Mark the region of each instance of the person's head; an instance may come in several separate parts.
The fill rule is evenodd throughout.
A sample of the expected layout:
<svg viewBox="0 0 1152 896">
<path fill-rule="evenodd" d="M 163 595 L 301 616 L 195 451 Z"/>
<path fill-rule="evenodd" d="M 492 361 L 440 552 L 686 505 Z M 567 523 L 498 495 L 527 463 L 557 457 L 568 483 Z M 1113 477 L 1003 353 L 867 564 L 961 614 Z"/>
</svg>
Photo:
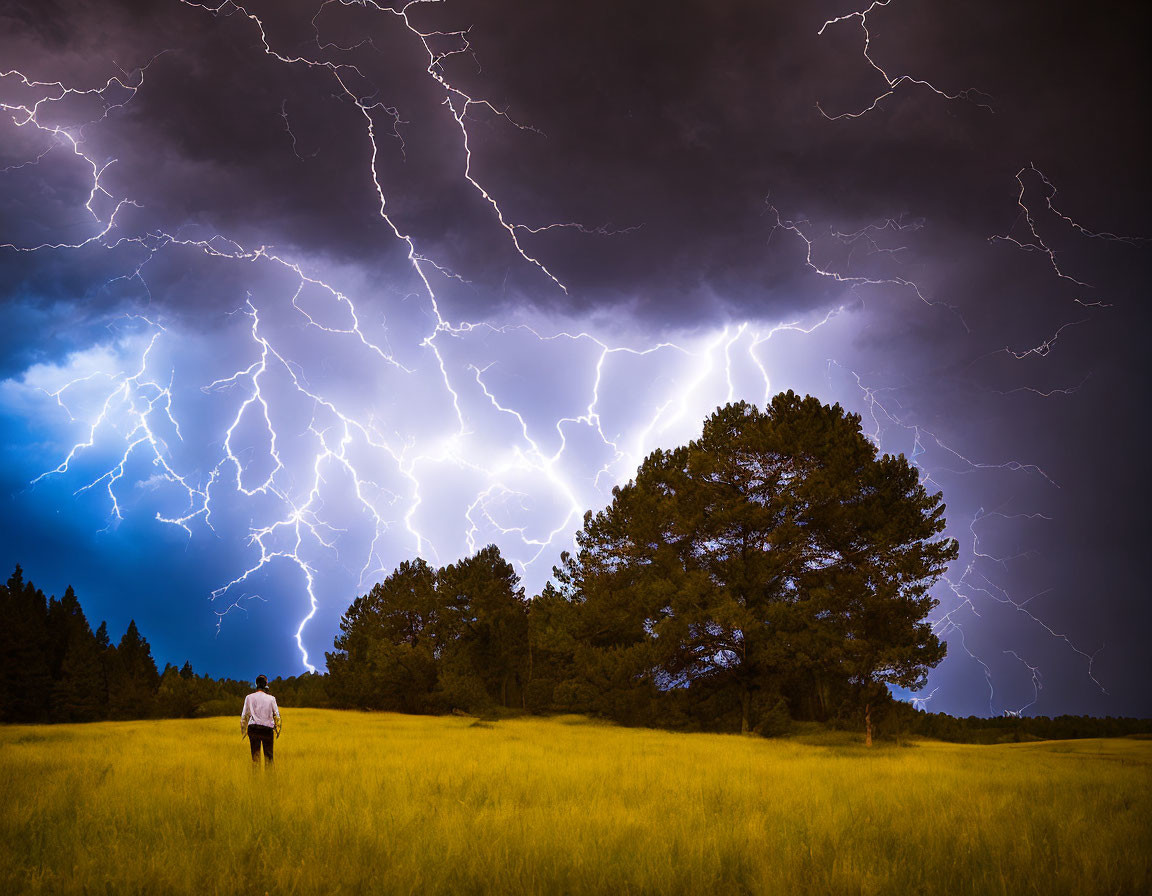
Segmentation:
<svg viewBox="0 0 1152 896">
<path fill-rule="evenodd" d="M 268 685 L 268 681 L 266 675 L 261 674 L 256 677 L 255 684 L 257 689 L 262 690 L 267 690 Z"/>
</svg>

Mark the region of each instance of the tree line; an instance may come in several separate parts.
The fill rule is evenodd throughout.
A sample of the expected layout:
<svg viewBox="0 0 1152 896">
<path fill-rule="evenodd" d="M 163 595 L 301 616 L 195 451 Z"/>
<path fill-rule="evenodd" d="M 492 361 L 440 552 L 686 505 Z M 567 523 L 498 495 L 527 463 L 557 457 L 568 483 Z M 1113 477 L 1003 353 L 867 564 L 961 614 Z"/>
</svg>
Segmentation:
<svg viewBox="0 0 1152 896">
<path fill-rule="evenodd" d="M 603 511 L 586 513 L 572 553 L 564 553 L 543 592 L 528 601 L 515 570 L 494 544 L 440 569 L 419 558 L 407 560 L 348 607 L 327 660 L 328 673 L 273 680 L 271 689 L 283 706 L 324 706 L 419 713 L 588 713 L 631 725 L 779 734 L 804 721 L 873 732 L 980 741 L 1059 736 L 1109 736 L 1149 730 L 1147 720 L 965 720 L 916 710 L 891 698 L 889 686 L 917 689 L 946 652 L 926 619 L 936 603 L 928 591 L 958 553 L 955 541 L 945 536 L 942 495 L 928 493 L 905 457 L 881 456 L 862 431 L 859 416 L 788 391 L 761 409 L 744 402 L 726 405 L 704 421 L 701 437 L 678 449 L 653 451 Z M 63 721 L 236 713 L 250 684 L 196 675 L 188 664 L 159 671 L 134 621 L 114 647 L 103 624 L 93 633 L 71 588 L 57 601 L 24 581 L 19 566 L 1 594 L 0 720 Z"/>
<path fill-rule="evenodd" d="M 960 743 L 978 743 L 985 744 L 1047 740 L 1152 736 L 1152 719 L 1063 715 L 1054 717 L 1042 716 L 956 717 L 943 713 L 930 713 L 895 700 L 889 711 L 884 729 L 892 736 L 915 736 Z"/>
<path fill-rule="evenodd" d="M 55 721 L 91 721 L 108 718 L 135 718 L 142 705 L 152 705 L 160 677 L 148 645 L 132 621 L 116 646 L 111 643 L 105 622 L 93 631 L 70 585 L 61 598 L 49 597 L 25 579 L 19 565 L 0 591 L 0 657 L 0 716 L 6 721 L 32 722 Z"/>
<path fill-rule="evenodd" d="M 858 416 L 790 392 L 777 395 L 764 410 L 743 402 L 726 405 L 704 421 L 701 437 L 678 449 L 652 452 L 606 509 L 585 516 L 574 553 L 565 553 L 543 593 L 526 603 L 516 575 L 494 545 L 438 571 L 419 558 L 402 566 L 349 607 L 328 661 L 331 696 L 342 705 L 424 712 L 514 705 L 533 711 L 591 712 L 631 724 L 772 733 L 799 719 L 826 721 L 858 714 L 870 740 L 873 710 L 889 700 L 888 685 L 919 688 L 946 650 L 925 619 L 936 603 L 928 591 L 957 553 L 956 541 L 942 536 L 945 523 L 941 494 L 928 494 L 905 457 L 881 456 L 862 432 Z"/>
<path fill-rule="evenodd" d="M 104 621 L 93 631 L 71 585 L 60 598 L 48 597 L 24 576 L 18 565 L 0 589 L 0 721 L 19 723 L 69 722 L 239 714 L 243 696 L 251 690 L 251 683 L 196 674 L 188 661 L 181 668 L 169 663 L 158 671 L 149 643 L 132 620 L 118 642 L 113 644 Z M 274 681 L 298 700 L 296 705 L 327 705 L 320 676 L 301 676 L 297 679 Z"/>
<path fill-rule="evenodd" d="M 119 643 L 126 649 L 123 654 L 109 640 L 105 623 L 92 632 L 71 586 L 62 599 L 48 598 L 24 578 L 20 566 L 0 589 L 0 705 L 0 721 L 15 723 L 82 722 L 115 719 L 169 718 L 238 715 L 244 695 L 251 690 L 251 682 L 195 674 L 189 662 L 178 668 L 170 663 L 158 673 L 147 641 L 132 621 Z M 874 724 L 883 736 L 920 736 L 965 743 L 992 743 L 1040 739 L 1064 739 L 1152 734 L 1152 719 L 1075 716 L 1046 717 L 962 718 L 919 710 L 895 700 L 878 707 Z M 361 698 L 331 676 L 313 673 L 272 679 L 269 688 L 282 707 L 361 708 L 368 706 L 413 711 L 399 703 Z M 555 702 L 555 688 L 547 678 L 535 686 L 505 691 L 511 708 L 500 710 L 495 690 L 481 699 L 476 689 L 453 688 L 451 675 L 439 695 L 427 698 L 415 711 L 444 712 L 457 700 L 487 714 L 514 713 L 518 698 L 523 711 L 542 713 L 571 709 Z M 859 727 L 848 717 L 829 720 L 833 726 Z M 527 604 L 529 625 L 532 621 L 532 603 Z M 58 667 L 49 658 L 61 656 Z M 424 693 L 435 695 L 436 685 Z M 123 662 L 133 656 L 140 662 Z"/>
</svg>

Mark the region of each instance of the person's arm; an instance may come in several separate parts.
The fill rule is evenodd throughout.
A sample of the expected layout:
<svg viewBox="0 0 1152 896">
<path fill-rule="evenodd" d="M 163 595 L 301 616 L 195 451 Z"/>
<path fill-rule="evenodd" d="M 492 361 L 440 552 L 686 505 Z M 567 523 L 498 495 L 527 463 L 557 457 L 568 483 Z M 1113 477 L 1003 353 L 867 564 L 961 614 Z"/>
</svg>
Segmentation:
<svg viewBox="0 0 1152 896">
<path fill-rule="evenodd" d="M 250 715 L 249 697 L 245 697 L 244 703 L 241 716 L 241 732 L 242 734 L 246 733 L 248 722 Z"/>
<path fill-rule="evenodd" d="M 274 726 L 276 737 L 278 738 L 281 732 L 282 722 L 277 703 L 274 697 L 272 699 L 272 708 L 274 719 Z"/>
</svg>

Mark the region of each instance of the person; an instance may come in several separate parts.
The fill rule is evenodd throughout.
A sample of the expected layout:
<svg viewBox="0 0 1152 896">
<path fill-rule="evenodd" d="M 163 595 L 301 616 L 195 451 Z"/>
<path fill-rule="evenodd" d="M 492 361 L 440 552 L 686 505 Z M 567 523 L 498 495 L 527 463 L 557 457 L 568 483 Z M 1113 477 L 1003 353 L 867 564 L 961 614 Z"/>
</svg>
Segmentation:
<svg viewBox="0 0 1152 896">
<path fill-rule="evenodd" d="M 279 736 L 281 728 L 281 719 L 275 697 L 268 693 L 268 678 L 262 674 L 257 676 L 255 683 L 257 690 L 249 694 L 245 699 L 241 717 L 241 731 L 249 737 L 252 761 L 258 763 L 262 749 L 266 765 L 272 763 L 274 738 Z"/>
</svg>

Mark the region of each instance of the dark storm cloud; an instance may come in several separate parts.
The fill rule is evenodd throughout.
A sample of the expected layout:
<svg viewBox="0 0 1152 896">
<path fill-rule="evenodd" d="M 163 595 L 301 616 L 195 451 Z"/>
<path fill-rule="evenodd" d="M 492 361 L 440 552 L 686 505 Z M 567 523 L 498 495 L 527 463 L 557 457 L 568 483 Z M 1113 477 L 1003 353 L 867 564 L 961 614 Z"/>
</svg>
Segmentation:
<svg viewBox="0 0 1152 896">
<path fill-rule="evenodd" d="M 410 14 L 418 28 L 449 30 L 467 26 L 476 53 L 451 56 L 444 65 L 448 79 L 540 132 L 524 132 L 477 106 L 470 124 L 474 171 L 499 199 L 510 221 L 536 227 L 561 221 L 632 230 L 612 237 L 557 230 L 521 238 L 571 289 L 567 296 L 512 252 L 489 207 L 464 180 L 461 144 L 416 40 L 396 17 L 330 3 L 315 20 L 323 41 L 357 49 L 320 51 L 313 28 L 314 4 L 251 3 L 278 53 L 343 62 L 342 77 L 355 94 L 396 110 L 403 150 L 385 110 L 376 108 L 378 168 L 396 222 L 472 284 L 444 284 L 454 315 L 481 317 L 502 304 L 524 302 L 577 311 L 622 305 L 658 324 L 715 319 L 716 312 L 779 314 L 833 303 L 841 289 L 806 276 L 796 257 L 803 247 L 785 233 L 770 247 L 766 196 L 789 218 L 810 217 L 814 235 L 829 226 L 847 232 L 888 216 L 924 220 L 926 241 L 938 241 L 933 266 L 974 269 L 1015 263 L 983 241 L 1013 223 L 1014 171 L 1034 159 L 1055 181 L 1076 188 L 1080 171 L 1094 172 L 1085 189 L 1114 195 L 1108 214 L 1115 227 L 1139 230 L 1139 206 L 1126 202 L 1144 138 L 1124 121 L 1139 105 L 1137 72 L 1100 87 L 1100 67 L 1116 65 L 1125 35 L 1141 23 L 1131 10 L 1107 22 L 1081 22 L 1041 4 L 998 12 L 994 28 L 986 4 L 954 4 L 943 10 L 919 2 L 872 14 L 873 54 L 895 73 L 912 72 L 954 92 L 973 85 L 989 94 L 994 113 L 970 101 L 947 102 L 923 87 L 903 87 L 871 117 L 830 122 L 819 113 L 862 109 L 885 85 L 861 57 L 862 31 L 853 19 L 816 34 L 824 18 L 847 10 L 830 4 L 695 3 L 657 7 L 639 3 L 585 5 L 484 3 L 417 6 Z M 11 60 L 33 72 L 108 77 L 108 58 L 129 69 L 159 53 L 132 104 L 87 131 L 89 149 L 116 162 L 104 176 L 109 191 L 142 204 L 124 216 L 125 227 L 201 238 L 220 231 L 247 245 L 300 246 L 395 277 L 404 276 L 398 248 L 378 214 L 363 116 L 325 68 L 283 64 L 261 52 L 259 28 L 237 11 L 217 16 L 182 4 L 110 5 L 72 4 L 29 17 Z M 961 307 L 980 304 L 973 284 L 954 274 L 940 300 Z"/>
<path fill-rule="evenodd" d="M 524 246 L 570 288 L 566 294 L 514 251 L 488 203 L 465 181 L 461 139 L 417 42 L 398 18 L 359 5 L 262 1 L 245 7 L 264 20 L 270 44 L 283 55 L 339 61 L 347 87 L 374 109 L 379 173 L 394 221 L 427 254 L 467 281 L 436 280 L 443 309 L 454 320 L 484 320 L 523 308 L 573 318 L 615 312 L 648 332 L 820 314 L 845 303 L 867 311 L 844 360 L 872 387 L 891 390 L 903 413 L 978 461 L 1024 460 L 1045 469 L 1061 490 L 1036 477 L 973 481 L 968 470 L 951 482 L 973 506 L 1043 507 L 1057 519 L 1030 544 L 1046 562 L 1011 574 L 1020 590 L 1064 589 L 1050 610 L 1056 627 L 1111 646 L 1099 657 L 1130 711 L 1152 711 L 1131 680 L 1142 673 L 1137 634 L 1151 622 L 1132 558 L 1142 551 L 1146 423 L 1124 410 L 1144 404 L 1147 249 L 1088 239 L 1045 211 L 1038 225 L 1076 283 L 1058 277 L 1045 255 L 987 239 L 1006 232 L 1022 239 L 1015 174 L 1032 162 L 1061 189 L 1055 205 L 1091 229 L 1147 234 L 1148 136 L 1143 94 L 1149 74 L 1140 49 L 1150 13 L 1135 3 L 1090 13 L 1076 4 L 897 1 L 870 14 L 871 53 L 893 75 L 909 73 L 953 94 L 971 86 L 983 93 L 952 102 L 921 86 L 904 85 L 863 118 L 829 121 L 824 115 L 866 108 L 886 87 L 862 56 L 863 32 L 854 18 L 817 33 L 823 21 L 853 8 L 830 3 L 525 3 L 476 1 L 415 5 L 411 20 L 424 31 L 466 29 L 474 52 L 447 57 L 444 76 L 531 130 L 474 105 L 467 120 L 474 175 L 497 197 L 508 221 L 535 227 L 573 221 L 605 233 L 561 229 L 519 234 Z M 250 249 L 267 244 L 315 269 L 339 266 L 370 287 L 357 301 L 384 306 L 419 286 L 379 211 L 364 116 L 326 68 L 284 64 L 264 54 L 257 25 L 226 4 L 218 16 L 174 2 L 21 4 L 3 7 L 3 68 L 84 87 L 151 62 L 131 103 L 108 112 L 91 97 L 43 107 L 44 122 L 86 120 L 85 150 L 108 166 L 101 181 L 113 196 L 131 198 L 112 237 L 162 233 L 197 241 L 221 232 Z M 221 262 L 191 248 L 166 247 L 149 237 L 144 245 L 0 256 L 6 326 L 0 337 L 0 377 L 97 342 L 110 314 L 154 310 L 194 331 L 210 332 L 253 291 L 291 288 L 290 277 L 270 263 Z M 90 183 L 85 169 L 59 148 L 36 165 L 5 172 L 0 199 L 1 243 L 78 242 L 98 230 L 83 209 Z M 804 267 L 805 243 L 774 225 L 770 203 L 814 238 L 813 261 L 854 276 L 915 280 L 933 306 L 898 284 L 850 288 Z M 4 123 L 0 167 L 20 165 L 49 147 L 47 138 Z M 1061 681 L 1074 707 L 1095 707 L 1100 696 L 1078 671 Z M 832 236 L 892 218 L 904 226 L 849 245 Z M 0 85 L 0 100 L 27 103 L 52 91 L 24 89 L 7 77 Z M 1028 207 L 1042 212 L 1046 193 L 1038 174 L 1024 175 Z M 1005 348 L 1022 353 L 1074 322 L 1051 350 L 1016 360 Z M 1079 391 L 1046 399 L 1032 393 L 1073 386 Z M 843 371 L 836 386 L 855 389 Z"/>
</svg>

